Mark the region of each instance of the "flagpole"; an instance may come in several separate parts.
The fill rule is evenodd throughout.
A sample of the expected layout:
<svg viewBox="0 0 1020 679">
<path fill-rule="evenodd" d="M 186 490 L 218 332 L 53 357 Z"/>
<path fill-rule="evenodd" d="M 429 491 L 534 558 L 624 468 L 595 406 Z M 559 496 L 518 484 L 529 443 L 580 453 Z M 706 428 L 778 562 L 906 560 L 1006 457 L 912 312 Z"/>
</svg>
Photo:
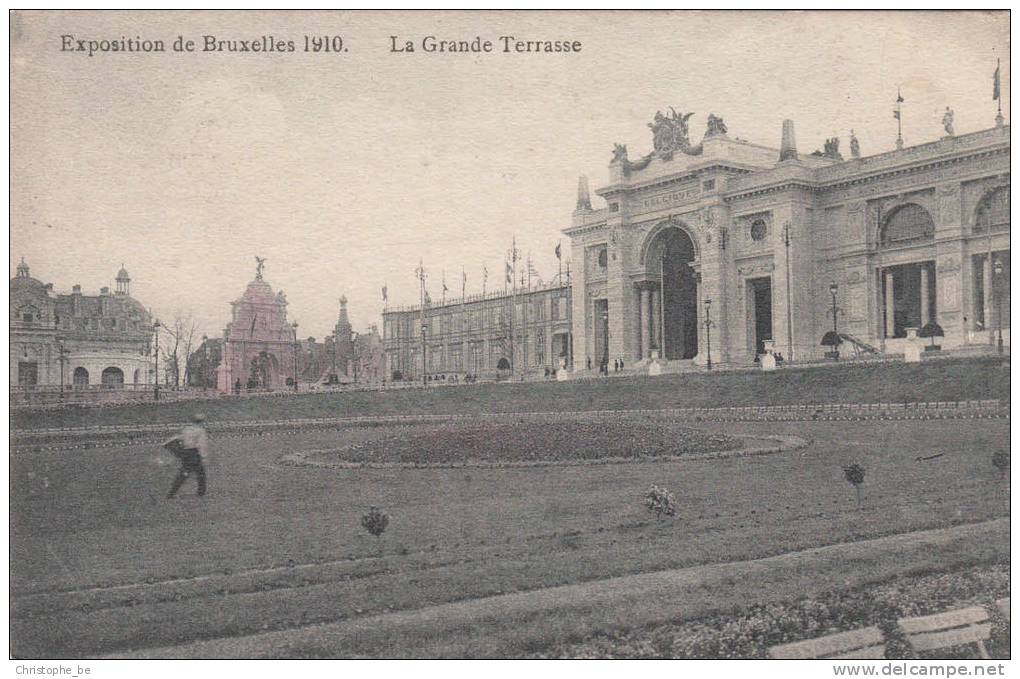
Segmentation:
<svg viewBox="0 0 1020 679">
<path fill-rule="evenodd" d="M 897 102 L 896 117 L 898 124 L 898 134 L 896 144 L 896 149 L 903 149 L 902 126 L 902 102 L 904 101 L 901 95 L 900 89 L 898 86 L 897 97 Z"/>
<path fill-rule="evenodd" d="M 568 260 L 567 269 L 567 314 L 568 326 L 567 347 L 568 361 L 567 366 L 570 371 L 573 371 L 573 339 L 572 316 L 572 289 L 570 285 L 570 263 Z"/>
<path fill-rule="evenodd" d="M 997 67 L 994 75 L 993 92 L 993 97 L 997 102 L 998 106 L 997 107 L 996 126 L 1001 128 L 1004 124 L 1004 118 L 1002 114 L 1001 103 L 1001 59 L 997 59 Z"/>
<path fill-rule="evenodd" d="M 426 318 L 425 301 L 426 297 L 425 284 L 426 275 L 423 266 L 423 260 L 420 260 L 419 268 L 417 273 L 420 280 L 421 321 L 422 363 L 422 381 L 423 387 L 427 387 L 427 373 L 426 350 Z"/>
</svg>

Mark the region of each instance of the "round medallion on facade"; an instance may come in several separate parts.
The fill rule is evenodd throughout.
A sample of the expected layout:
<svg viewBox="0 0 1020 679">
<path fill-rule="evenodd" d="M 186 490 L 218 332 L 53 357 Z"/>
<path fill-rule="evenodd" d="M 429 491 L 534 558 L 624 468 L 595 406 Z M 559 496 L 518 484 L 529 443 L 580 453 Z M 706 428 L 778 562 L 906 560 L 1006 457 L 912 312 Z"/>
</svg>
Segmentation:
<svg viewBox="0 0 1020 679">
<path fill-rule="evenodd" d="M 764 241 L 768 233 L 767 224 L 764 219 L 755 219 L 750 226 L 750 235 L 753 241 Z"/>
</svg>

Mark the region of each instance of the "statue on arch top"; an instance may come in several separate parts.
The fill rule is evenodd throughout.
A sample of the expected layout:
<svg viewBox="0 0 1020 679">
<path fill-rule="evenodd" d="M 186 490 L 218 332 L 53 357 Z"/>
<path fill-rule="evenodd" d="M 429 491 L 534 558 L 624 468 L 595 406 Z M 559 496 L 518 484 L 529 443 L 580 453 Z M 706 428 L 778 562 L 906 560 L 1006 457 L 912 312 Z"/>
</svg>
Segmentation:
<svg viewBox="0 0 1020 679">
<path fill-rule="evenodd" d="M 709 138 L 717 136 L 722 136 L 726 135 L 728 131 L 726 126 L 722 117 L 710 113 L 708 117 L 705 138 Z"/>
<path fill-rule="evenodd" d="M 626 163 L 628 160 L 628 154 L 626 145 L 622 145 L 618 143 L 614 143 L 613 156 L 611 163 L 615 163 L 619 162 Z"/>
<path fill-rule="evenodd" d="M 850 149 L 852 158 L 857 159 L 861 157 L 859 141 L 858 140 L 853 129 L 851 129 L 850 134 Z"/>
<path fill-rule="evenodd" d="M 670 115 L 664 115 L 661 111 L 657 111 L 652 122 L 647 125 L 653 131 L 653 147 L 656 154 L 668 158 L 675 151 L 680 151 L 689 155 L 699 155 L 702 150 L 700 146 L 692 147 L 689 140 L 689 127 L 688 122 L 693 113 L 679 114 L 674 108 L 670 107 Z"/>
<path fill-rule="evenodd" d="M 256 264 L 257 262 L 256 280 L 263 280 L 263 271 L 266 259 L 255 255 Z"/>
<path fill-rule="evenodd" d="M 948 137 L 949 136 L 954 136 L 954 111 L 948 106 L 947 106 L 942 120 L 943 126 Z"/>
</svg>

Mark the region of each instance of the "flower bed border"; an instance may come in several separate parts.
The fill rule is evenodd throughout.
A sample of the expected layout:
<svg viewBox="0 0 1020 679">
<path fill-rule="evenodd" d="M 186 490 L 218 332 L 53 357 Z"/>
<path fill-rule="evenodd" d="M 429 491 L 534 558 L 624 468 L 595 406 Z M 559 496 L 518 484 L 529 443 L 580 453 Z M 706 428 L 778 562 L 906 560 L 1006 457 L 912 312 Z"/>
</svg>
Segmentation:
<svg viewBox="0 0 1020 679">
<path fill-rule="evenodd" d="M 664 455 L 633 457 L 621 457 L 617 456 L 595 459 L 507 461 L 468 460 L 455 462 L 416 463 L 412 462 L 365 462 L 313 460 L 309 456 L 342 452 L 337 448 L 320 448 L 287 453 L 278 458 L 278 463 L 284 466 L 299 467 L 317 467 L 341 469 L 436 469 L 459 468 L 484 468 L 491 469 L 582 466 L 597 466 L 615 464 L 698 461 L 757 456 L 793 451 L 807 447 L 809 441 L 800 437 L 771 435 L 767 437 L 739 437 L 746 443 L 750 441 L 762 441 L 765 445 L 749 446 L 732 450 L 676 455 Z"/>
</svg>

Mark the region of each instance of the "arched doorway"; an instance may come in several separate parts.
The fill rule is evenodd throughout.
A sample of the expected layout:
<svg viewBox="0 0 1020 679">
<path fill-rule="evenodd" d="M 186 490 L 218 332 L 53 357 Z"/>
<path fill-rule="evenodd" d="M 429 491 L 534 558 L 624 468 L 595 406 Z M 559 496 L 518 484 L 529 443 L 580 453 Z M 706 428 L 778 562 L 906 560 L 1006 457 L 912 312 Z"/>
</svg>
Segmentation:
<svg viewBox="0 0 1020 679">
<path fill-rule="evenodd" d="M 138 386 L 140 378 L 140 369 L 135 369 L 134 373 L 133 374 L 133 385 Z"/>
<path fill-rule="evenodd" d="M 89 372 L 83 367 L 77 367 L 73 373 L 73 385 L 75 389 L 84 389 L 88 387 L 89 383 Z"/>
<path fill-rule="evenodd" d="M 263 351 L 252 358 L 249 367 L 249 376 L 247 386 L 250 389 L 270 389 L 280 384 L 279 379 L 279 367 L 278 362 L 275 356 L 265 351 Z"/>
<path fill-rule="evenodd" d="M 642 310 L 642 323 L 647 319 L 651 326 L 647 329 L 651 347 L 658 349 L 659 355 L 671 360 L 692 359 L 698 354 L 698 327 L 697 286 L 696 274 L 692 266 L 696 259 L 696 249 L 693 241 L 684 229 L 674 226 L 662 229 L 654 236 L 647 248 L 644 261 L 646 274 L 650 280 L 660 279 L 660 286 L 652 286 L 648 291 L 647 309 Z"/>
<path fill-rule="evenodd" d="M 122 389 L 124 386 L 124 375 L 121 369 L 114 367 L 108 367 L 101 373 L 101 384 L 103 388 L 110 389 Z"/>
</svg>

